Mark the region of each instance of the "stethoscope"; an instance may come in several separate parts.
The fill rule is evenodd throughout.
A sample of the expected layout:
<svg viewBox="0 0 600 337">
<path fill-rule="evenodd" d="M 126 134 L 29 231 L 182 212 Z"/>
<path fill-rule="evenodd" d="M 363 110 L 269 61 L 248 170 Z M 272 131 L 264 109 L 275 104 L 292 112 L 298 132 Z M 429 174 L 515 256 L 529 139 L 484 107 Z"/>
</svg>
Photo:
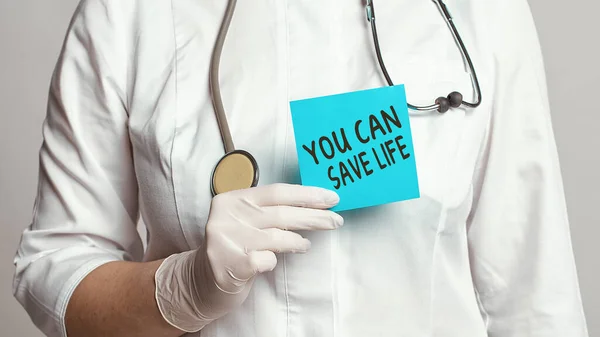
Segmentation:
<svg viewBox="0 0 600 337">
<path fill-rule="evenodd" d="M 211 178 L 211 191 L 213 196 L 222 193 L 234 190 L 254 187 L 258 184 L 259 176 L 259 168 L 256 160 L 249 152 L 235 148 L 230 131 L 220 92 L 219 77 L 219 67 L 222 50 L 236 5 L 237 0 L 229 0 L 221 27 L 217 37 L 211 60 L 209 78 L 211 95 L 217 121 L 224 146 L 225 154 L 218 162 L 213 171 Z M 409 109 L 422 112 L 437 111 L 444 114 L 451 108 L 458 108 L 462 106 L 469 108 L 475 108 L 480 105 L 482 98 L 480 86 L 469 54 L 454 24 L 451 16 L 443 0 L 432 0 L 437 6 L 444 18 L 458 46 L 463 58 L 467 63 L 472 82 L 472 86 L 476 95 L 476 101 L 472 103 L 465 101 L 462 94 L 456 91 L 452 92 L 446 97 L 440 97 L 436 99 L 434 104 L 427 106 L 419 106 L 408 104 Z M 394 85 L 387 71 L 381 54 L 375 20 L 373 0 L 367 0 L 366 9 L 367 20 L 370 22 L 374 45 L 379 65 L 389 86 Z"/>
</svg>

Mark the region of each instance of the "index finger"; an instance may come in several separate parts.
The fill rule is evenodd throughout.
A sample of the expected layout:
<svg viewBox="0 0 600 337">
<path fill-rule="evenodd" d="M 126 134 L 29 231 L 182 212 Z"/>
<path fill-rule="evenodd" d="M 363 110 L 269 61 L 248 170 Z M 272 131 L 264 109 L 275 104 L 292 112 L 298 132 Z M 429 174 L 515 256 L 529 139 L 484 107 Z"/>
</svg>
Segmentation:
<svg viewBox="0 0 600 337">
<path fill-rule="evenodd" d="M 276 206 L 280 205 L 321 209 L 327 209 L 339 204 L 339 196 L 333 191 L 318 187 L 279 183 L 239 190 L 233 192 L 239 196 L 259 206 Z"/>
</svg>

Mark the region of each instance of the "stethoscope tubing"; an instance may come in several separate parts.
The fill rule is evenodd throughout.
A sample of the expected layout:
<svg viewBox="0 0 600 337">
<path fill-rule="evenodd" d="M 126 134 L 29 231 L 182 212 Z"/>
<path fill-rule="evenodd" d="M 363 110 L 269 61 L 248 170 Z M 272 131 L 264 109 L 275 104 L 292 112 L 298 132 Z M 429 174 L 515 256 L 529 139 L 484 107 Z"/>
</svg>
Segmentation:
<svg viewBox="0 0 600 337">
<path fill-rule="evenodd" d="M 229 0 L 224 17 L 215 44 L 211 60 L 209 73 L 210 91 L 217 121 L 220 131 L 226 154 L 236 151 L 224 108 L 220 89 L 219 72 L 221 56 L 223 47 L 235 9 L 238 0 Z"/>
<path fill-rule="evenodd" d="M 463 58 L 467 63 L 476 97 L 475 103 L 471 103 L 463 100 L 461 104 L 471 108 L 476 108 L 481 104 L 482 96 L 478 79 L 471 58 L 465 45 L 453 21 L 451 14 L 442 0 L 431 0 L 436 4 L 449 28 L 455 41 L 457 44 Z M 386 81 L 389 86 L 393 86 L 394 84 L 386 68 L 381 52 L 379 40 L 376 25 L 375 13 L 373 0 L 367 0 L 367 8 L 366 6 L 367 19 L 370 23 L 376 54 L 378 62 Z M 425 112 L 439 110 L 440 106 L 438 103 L 426 106 L 419 106 L 407 103 L 410 110 Z"/>
<path fill-rule="evenodd" d="M 463 58 L 467 63 L 472 81 L 472 84 L 475 89 L 476 99 L 474 103 L 471 103 L 467 101 L 463 101 L 463 105 L 472 108 L 477 108 L 481 104 L 482 98 L 482 94 L 476 71 L 471 58 L 465 45 L 454 23 L 453 17 L 451 15 L 445 3 L 441 0 L 432 0 L 438 7 L 438 8 L 442 13 L 446 22 L 449 27 L 455 41 L 458 45 Z"/>
<path fill-rule="evenodd" d="M 226 155 L 236 151 L 223 104 L 220 88 L 219 75 L 219 71 L 221 56 L 225 40 L 230 26 L 237 2 L 237 0 L 228 0 L 228 2 L 222 23 L 218 33 L 210 63 L 209 78 L 209 85 L 211 97 L 215 112 L 216 119 L 218 124 Z M 476 99 L 473 103 L 462 100 L 461 105 L 472 108 L 478 107 L 481 103 L 482 99 L 482 95 L 480 86 L 472 60 L 464 43 L 443 0 L 431 0 L 436 4 L 449 28 L 464 60 L 467 64 L 475 93 Z M 378 62 L 388 85 L 393 86 L 394 84 L 386 68 L 381 53 L 378 35 L 376 26 L 373 0 L 367 0 L 366 13 L 367 11 L 367 19 L 370 23 L 374 43 L 377 56 Z M 435 104 L 427 106 L 418 106 L 408 103 L 408 108 L 417 111 L 433 111 L 437 110 L 441 112 L 441 106 L 437 100 Z M 251 160 L 255 159 L 248 153 Z"/>
</svg>

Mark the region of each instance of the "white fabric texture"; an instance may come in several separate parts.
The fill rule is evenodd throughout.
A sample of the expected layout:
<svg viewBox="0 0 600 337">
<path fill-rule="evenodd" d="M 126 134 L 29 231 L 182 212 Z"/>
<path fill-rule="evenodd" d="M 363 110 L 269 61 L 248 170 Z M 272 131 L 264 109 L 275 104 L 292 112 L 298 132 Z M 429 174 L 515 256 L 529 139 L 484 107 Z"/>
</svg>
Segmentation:
<svg viewBox="0 0 600 337">
<path fill-rule="evenodd" d="M 455 337 L 585 337 L 587 332 L 571 244 L 560 169 L 550 117 L 543 62 L 533 21 L 526 0 L 447 0 L 447 5 L 470 53 L 481 82 L 484 102 L 477 109 L 455 109 L 444 114 L 411 112 L 410 116 L 421 195 L 420 199 L 343 213 L 345 226 L 332 231 L 298 232 L 313 243 L 307 254 L 280 254 L 274 270 L 257 275 L 243 305 L 188 336 L 219 337 L 432 336 Z M 37 326 L 49 336 L 66 336 L 64 321 L 66 304 L 81 279 L 101 264 L 114 260 L 151 261 L 202 247 L 211 202 L 210 175 L 223 149 L 208 90 L 209 59 L 227 1 L 165 0 L 83 0 L 74 15 L 52 81 L 40 160 L 40 178 L 32 225 L 25 230 L 16 257 L 15 295 Z M 252 153 L 260 164 L 261 185 L 300 182 L 288 101 L 382 86 L 386 84 L 377 64 L 363 1 L 329 0 L 320 1 L 256 0 L 239 3 L 223 51 L 220 74 L 223 100 L 236 146 Z M 375 0 L 376 14 L 383 57 L 394 82 L 405 84 L 410 103 L 430 105 L 435 98 L 456 90 L 472 99 L 471 81 L 447 26 L 432 1 Z M 148 246 L 145 252 L 135 227 L 140 214 L 148 229 Z"/>
</svg>

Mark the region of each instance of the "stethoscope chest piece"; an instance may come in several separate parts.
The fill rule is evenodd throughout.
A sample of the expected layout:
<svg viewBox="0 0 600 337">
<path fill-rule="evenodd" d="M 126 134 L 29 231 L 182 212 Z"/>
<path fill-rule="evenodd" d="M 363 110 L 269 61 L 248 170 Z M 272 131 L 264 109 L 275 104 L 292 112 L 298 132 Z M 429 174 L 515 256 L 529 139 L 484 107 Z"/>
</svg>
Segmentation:
<svg viewBox="0 0 600 337">
<path fill-rule="evenodd" d="M 259 171 L 257 162 L 251 154 L 242 150 L 235 150 L 226 154 L 217 164 L 212 174 L 211 189 L 213 195 L 246 188 L 255 187 L 259 179 Z"/>
</svg>

